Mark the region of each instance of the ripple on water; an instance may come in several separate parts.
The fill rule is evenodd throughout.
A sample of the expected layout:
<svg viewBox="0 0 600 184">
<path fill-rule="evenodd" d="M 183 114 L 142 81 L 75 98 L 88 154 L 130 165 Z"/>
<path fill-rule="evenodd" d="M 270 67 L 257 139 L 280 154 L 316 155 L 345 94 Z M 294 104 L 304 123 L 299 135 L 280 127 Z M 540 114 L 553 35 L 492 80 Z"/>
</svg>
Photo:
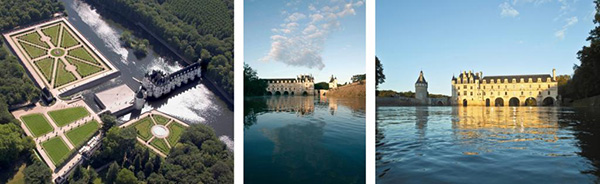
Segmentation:
<svg viewBox="0 0 600 184">
<path fill-rule="evenodd" d="M 122 47 L 119 39 L 120 35 L 118 32 L 108 25 L 108 23 L 102 19 L 100 15 L 94 10 L 92 9 L 90 5 L 86 3 L 79 0 L 75 0 L 70 6 L 77 11 L 74 11 L 81 17 L 82 21 L 89 25 L 96 34 L 102 39 L 103 39 L 106 46 L 116 53 L 121 57 L 121 62 L 127 63 L 127 57 L 129 53 L 124 47 Z"/>
</svg>

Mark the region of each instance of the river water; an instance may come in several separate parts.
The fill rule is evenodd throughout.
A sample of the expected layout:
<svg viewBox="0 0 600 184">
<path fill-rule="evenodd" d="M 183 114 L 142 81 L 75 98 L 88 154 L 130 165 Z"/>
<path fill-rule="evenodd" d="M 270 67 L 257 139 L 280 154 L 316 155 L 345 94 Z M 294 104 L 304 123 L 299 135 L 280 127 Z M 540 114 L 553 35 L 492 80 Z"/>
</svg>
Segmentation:
<svg viewBox="0 0 600 184">
<path fill-rule="evenodd" d="M 100 111 L 93 99 L 93 94 L 119 85 L 125 84 L 135 91 L 139 88 L 140 84 L 133 78 L 142 79 L 145 73 L 152 70 L 161 70 L 167 72 L 175 72 L 186 65 L 165 54 L 157 54 L 151 49 L 146 57 L 139 59 L 134 55 L 133 51 L 122 46 L 119 40 L 120 34 L 124 31 L 124 27 L 102 16 L 100 12 L 85 2 L 78 0 L 61 0 L 65 5 L 69 22 L 115 66 L 121 71 L 120 76 L 93 88 L 83 91 L 85 102 L 96 111 Z M 147 102 L 142 112 L 135 112 L 119 118 L 124 121 L 150 110 L 155 109 L 173 116 L 187 123 L 203 123 L 213 128 L 219 137 L 223 141 L 233 150 L 233 111 L 202 82 L 197 81 L 180 88 L 163 98 Z M 154 47 L 159 48 L 163 47 L 148 37 Z"/>
<path fill-rule="evenodd" d="M 283 97 L 265 97 L 245 99 L 244 164 L 244 182 L 249 184 L 254 183 L 365 183 L 365 104 L 364 99 L 346 99 L 306 97 Z"/>
<path fill-rule="evenodd" d="M 600 109 L 579 109 L 559 107 L 379 107 L 377 111 L 376 156 L 377 183 L 595 183 L 599 182 L 600 150 Z"/>
</svg>

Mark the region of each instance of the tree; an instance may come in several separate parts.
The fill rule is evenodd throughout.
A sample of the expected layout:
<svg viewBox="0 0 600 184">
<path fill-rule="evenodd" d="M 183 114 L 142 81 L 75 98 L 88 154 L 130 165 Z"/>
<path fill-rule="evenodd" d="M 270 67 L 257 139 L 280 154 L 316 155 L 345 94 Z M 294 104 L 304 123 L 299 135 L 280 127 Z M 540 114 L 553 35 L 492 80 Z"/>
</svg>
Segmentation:
<svg viewBox="0 0 600 184">
<path fill-rule="evenodd" d="M 106 132 L 116 124 L 117 124 L 116 116 L 107 114 L 103 114 L 99 117 L 101 117 L 101 121 L 103 122 L 102 129 L 103 132 Z"/>
<path fill-rule="evenodd" d="M 323 89 L 328 90 L 329 88 L 329 83 L 325 82 L 321 82 L 314 84 L 314 89 Z"/>
<path fill-rule="evenodd" d="M 0 165 L 7 165 L 16 159 L 20 155 L 24 153 L 29 153 L 27 152 L 35 147 L 33 140 L 30 137 L 22 136 L 23 133 L 21 128 L 12 123 L 7 124 L 0 124 Z"/>
<path fill-rule="evenodd" d="M 265 94 L 266 93 L 266 89 L 268 85 L 266 81 L 259 78 L 256 71 L 251 68 L 248 64 L 244 64 L 244 96 L 260 96 Z"/>
<path fill-rule="evenodd" d="M 139 181 L 138 180 L 133 172 L 125 168 L 124 168 L 120 170 L 115 181 L 116 184 L 135 184 Z"/>
<path fill-rule="evenodd" d="M 50 169 L 46 165 L 42 163 L 38 160 L 34 160 L 33 164 L 27 166 L 24 171 L 24 177 L 25 183 L 41 183 L 39 184 L 48 183 L 52 183 L 52 173 Z"/>
<path fill-rule="evenodd" d="M 376 89 L 377 89 L 379 84 L 380 84 L 384 83 L 386 78 L 383 72 L 383 67 L 380 61 L 376 55 L 376 58 Z"/>
<path fill-rule="evenodd" d="M 107 172 L 106 175 L 106 183 L 111 184 L 116 180 L 117 176 L 118 173 L 120 168 L 118 164 L 117 163 L 113 161 L 109 167 Z"/>
</svg>

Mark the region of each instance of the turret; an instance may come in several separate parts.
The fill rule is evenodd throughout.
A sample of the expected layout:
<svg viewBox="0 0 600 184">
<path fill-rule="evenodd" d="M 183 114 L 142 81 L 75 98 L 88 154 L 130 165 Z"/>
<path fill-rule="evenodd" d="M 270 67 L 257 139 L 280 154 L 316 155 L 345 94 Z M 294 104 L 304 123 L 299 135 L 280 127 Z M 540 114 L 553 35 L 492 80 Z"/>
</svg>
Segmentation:
<svg viewBox="0 0 600 184">
<path fill-rule="evenodd" d="M 134 101 L 134 108 L 137 110 L 141 110 L 143 108 L 146 101 L 146 95 L 144 91 L 146 91 L 141 87 L 140 87 L 137 92 Z"/>
<path fill-rule="evenodd" d="M 424 77 L 423 72 L 421 71 L 417 80 L 415 84 L 415 98 L 420 101 L 423 105 L 426 105 L 428 100 L 428 94 L 427 90 L 428 84 Z"/>
<path fill-rule="evenodd" d="M 556 69 L 553 69 L 552 72 L 552 78 L 555 82 L 556 80 Z"/>
</svg>

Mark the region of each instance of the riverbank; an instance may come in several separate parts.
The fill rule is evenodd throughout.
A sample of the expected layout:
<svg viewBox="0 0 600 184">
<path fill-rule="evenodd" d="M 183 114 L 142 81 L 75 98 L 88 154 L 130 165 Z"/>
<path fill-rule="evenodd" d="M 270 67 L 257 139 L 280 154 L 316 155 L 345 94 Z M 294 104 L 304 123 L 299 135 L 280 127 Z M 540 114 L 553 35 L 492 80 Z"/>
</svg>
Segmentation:
<svg viewBox="0 0 600 184">
<path fill-rule="evenodd" d="M 403 106 L 420 106 L 421 104 L 415 98 L 397 97 L 376 97 L 376 106 L 379 107 L 384 107 Z"/>
<path fill-rule="evenodd" d="M 575 100 L 569 103 L 565 103 L 563 104 L 564 106 L 581 107 L 600 107 L 600 95 L 596 96 L 595 96 L 577 100 Z"/>
<path fill-rule="evenodd" d="M 351 98 L 365 98 L 366 96 L 366 83 L 364 82 L 356 82 L 358 83 L 353 83 L 334 89 L 330 89 L 326 95 L 329 97 Z"/>
</svg>

